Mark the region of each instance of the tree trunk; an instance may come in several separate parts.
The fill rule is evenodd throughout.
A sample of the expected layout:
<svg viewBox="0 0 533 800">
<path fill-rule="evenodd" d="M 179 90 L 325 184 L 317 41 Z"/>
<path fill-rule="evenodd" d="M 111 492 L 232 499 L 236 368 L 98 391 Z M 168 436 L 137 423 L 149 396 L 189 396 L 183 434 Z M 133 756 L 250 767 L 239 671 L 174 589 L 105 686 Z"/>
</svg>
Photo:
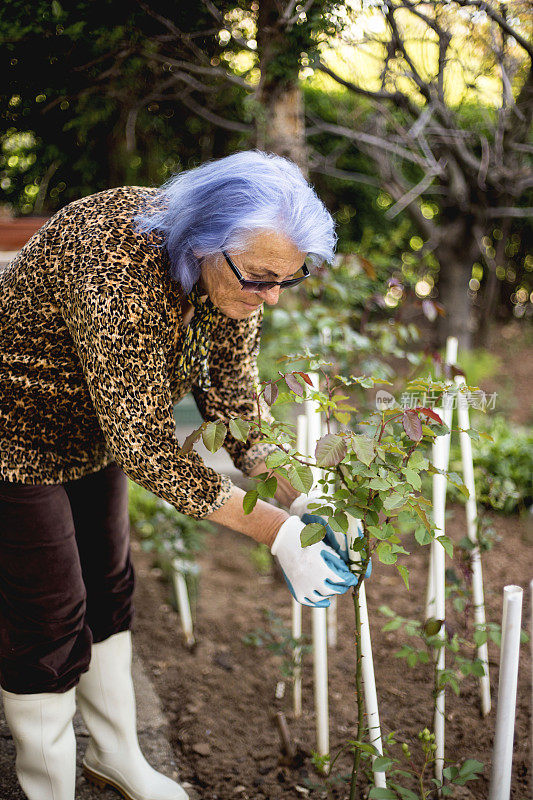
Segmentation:
<svg viewBox="0 0 533 800">
<path fill-rule="evenodd" d="M 445 317 L 439 317 L 438 330 L 439 345 L 444 346 L 447 336 L 456 336 L 461 350 L 471 350 L 473 333 L 476 327 L 475 317 L 468 286 L 471 275 L 473 259 L 476 248 L 468 220 L 461 216 L 452 221 L 443 221 L 441 241 L 435 251 L 435 255 L 440 265 L 438 286 L 439 300 L 446 312 Z"/>
<path fill-rule="evenodd" d="M 281 87 L 267 95 L 262 103 L 264 111 L 264 123 L 257 128 L 257 144 L 259 148 L 269 151 L 288 158 L 297 163 L 305 174 L 307 173 L 308 159 L 302 97 L 298 84 L 287 87 Z"/>
<path fill-rule="evenodd" d="M 302 96 L 299 84 L 299 50 L 295 47 L 287 30 L 280 24 L 279 7 L 275 0 L 261 0 L 259 9 L 257 38 L 261 75 L 256 97 L 262 109 L 256 116 L 256 142 L 258 147 L 288 158 L 298 164 L 306 176 L 308 172 L 308 157 Z"/>
</svg>

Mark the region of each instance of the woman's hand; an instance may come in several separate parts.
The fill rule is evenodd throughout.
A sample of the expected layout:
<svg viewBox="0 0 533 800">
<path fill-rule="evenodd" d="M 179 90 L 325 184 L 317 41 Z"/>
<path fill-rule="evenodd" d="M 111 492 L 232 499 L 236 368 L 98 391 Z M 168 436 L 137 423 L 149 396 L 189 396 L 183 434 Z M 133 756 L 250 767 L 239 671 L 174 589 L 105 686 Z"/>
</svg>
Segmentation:
<svg viewBox="0 0 533 800">
<path fill-rule="evenodd" d="M 301 547 L 300 534 L 306 524 L 296 516 L 290 516 L 281 527 L 273 543 L 271 551 L 277 557 L 292 595 L 299 602 L 304 605 L 319 607 L 326 607 L 330 605 L 329 596 L 343 593 L 356 584 L 357 579 L 348 569 L 342 559 L 324 541 L 305 547 Z"/>
<path fill-rule="evenodd" d="M 289 514 L 299 516 L 304 524 L 317 523 L 323 525 L 326 531 L 323 541 L 337 553 L 347 565 L 350 561 L 347 535 L 341 532 L 333 531 L 324 518 L 316 514 L 313 509 L 308 508 L 311 505 L 318 505 L 321 501 L 321 493 L 317 490 L 312 490 L 308 495 L 302 494 L 297 497 L 290 506 Z M 360 520 L 357 520 L 357 532 L 360 539 L 363 535 L 362 524 Z M 369 561 L 364 578 L 370 577 L 372 570 L 372 563 Z"/>
<path fill-rule="evenodd" d="M 258 500 L 254 508 L 250 514 L 245 514 L 243 508 L 243 500 L 245 492 L 237 486 L 233 486 L 230 498 L 223 506 L 204 518 L 207 520 L 220 524 L 249 536 L 258 542 L 263 543 L 271 547 L 281 526 L 289 517 L 287 512 L 262 500 Z"/>
</svg>

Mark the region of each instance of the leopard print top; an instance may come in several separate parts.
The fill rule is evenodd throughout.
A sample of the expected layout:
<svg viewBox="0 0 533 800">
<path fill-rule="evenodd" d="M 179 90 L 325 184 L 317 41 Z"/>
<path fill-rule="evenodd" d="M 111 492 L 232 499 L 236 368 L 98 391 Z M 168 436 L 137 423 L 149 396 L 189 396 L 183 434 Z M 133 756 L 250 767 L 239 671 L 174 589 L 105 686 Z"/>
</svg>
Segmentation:
<svg viewBox="0 0 533 800">
<path fill-rule="evenodd" d="M 261 309 L 244 320 L 232 320 L 216 309 L 209 359 L 210 389 L 198 386 L 199 366 L 186 376 L 177 368 L 185 335 L 180 304 L 181 288 L 170 276 L 168 255 L 158 234 L 138 234 L 132 220 L 137 211 L 156 197 L 158 190 L 123 186 L 83 198 L 63 208 L 38 231 L 0 275 L 0 479 L 30 484 L 67 482 L 102 468 L 115 459 L 131 479 L 170 503 L 181 512 L 201 519 L 224 504 L 231 493 L 231 479 L 208 468 L 194 450 L 183 456 L 176 436 L 172 405 L 191 390 L 205 420 L 227 420 L 232 416 L 255 419 L 252 391 L 258 380 L 256 360 L 259 347 Z M 269 450 L 252 435 L 245 445 L 228 434 L 224 445 L 237 467 L 247 473 Z"/>
</svg>

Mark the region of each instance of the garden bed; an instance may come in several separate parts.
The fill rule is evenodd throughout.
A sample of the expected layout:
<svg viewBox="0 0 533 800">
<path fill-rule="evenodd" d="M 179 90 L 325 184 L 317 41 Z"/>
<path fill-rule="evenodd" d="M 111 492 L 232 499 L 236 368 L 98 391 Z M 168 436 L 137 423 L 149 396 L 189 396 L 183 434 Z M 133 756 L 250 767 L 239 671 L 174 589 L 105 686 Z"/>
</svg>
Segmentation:
<svg viewBox="0 0 533 800">
<path fill-rule="evenodd" d="M 171 724 L 171 739 L 183 778 L 196 787 L 203 800 L 241 798 L 276 800 L 291 797 L 326 797 L 324 790 L 310 788 L 309 782 L 320 783 L 309 756 L 316 742 L 313 700 L 311 656 L 306 657 L 303 670 L 303 717 L 293 720 L 291 684 L 280 672 L 282 658 L 265 647 L 247 645 L 242 639 L 258 629 L 273 631 L 262 610 L 269 609 L 290 628 L 291 596 L 282 581 L 259 574 L 249 556 L 256 543 L 221 527 L 208 541 L 207 551 L 198 559 L 202 569 L 197 626 L 198 645 L 193 653 L 186 650 L 179 634 L 179 618 L 171 608 L 169 589 L 152 566 L 152 559 L 133 542 L 138 576 L 136 644 L 148 666 Z M 408 593 L 395 569 L 376 564 L 367 588 L 381 720 L 384 733 L 393 730 L 416 751 L 416 736 L 424 726 L 432 727 L 431 667 L 424 665 L 411 669 L 393 654 L 406 641 L 404 634 L 380 630 L 387 620 L 376 610 L 384 603 L 403 616 L 421 619 L 424 611 L 425 584 L 429 550 L 414 545 L 411 560 L 411 589 Z M 446 757 L 453 760 L 476 759 L 486 764 L 482 779 L 454 790 L 454 798 L 487 798 L 495 709 L 485 721 L 480 717 L 476 678 L 463 678 L 460 698 L 446 691 Z M 525 521 L 492 515 L 496 532 L 501 538 L 483 560 L 488 621 L 501 622 L 502 587 L 513 582 L 526 588 L 531 577 L 531 553 Z M 338 648 L 329 650 L 330 741 L 332 752 L 355 735 L 353 605 L 348 594 L 338 601 Z M 518 800 L 528 797 L 530 669 L 529 645 L 521 648 L 512 798 Z M 271 715 L 277 710 L 285 711 L 291 734 L 299 745 L 300 760 L 290 766 L 283 763 L 278 734 Z M 464 508 L 454 504 L 449 510 L 447 533 L 457 542 L 465 533 Z M 498 648 L 489 643 L 493 700 L 497 693 Z M 349 773 L 350 759 L 346 754 L 335 764 L 335 773 Z M 460 633 L 465 616 L 450 613 L 449 625 Z M 348 788 L 336 786 L 329 797 L 342 800 L 348 797 Z M 285 697 L 275 698 L 276 685 L 285 680 Z M 304 610 L 304 633 L 310 634 L 310 612 Z M 524 593 L 524 621 L 529 618 L 529 595 Z"/>
</svg>

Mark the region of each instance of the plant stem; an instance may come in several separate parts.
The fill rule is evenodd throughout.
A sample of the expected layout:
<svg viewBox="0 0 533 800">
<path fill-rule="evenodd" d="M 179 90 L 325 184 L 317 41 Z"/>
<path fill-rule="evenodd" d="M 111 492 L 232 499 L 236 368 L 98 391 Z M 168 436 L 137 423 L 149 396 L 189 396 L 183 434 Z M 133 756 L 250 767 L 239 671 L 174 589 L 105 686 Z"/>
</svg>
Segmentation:
<svg viewBox="0 0 533 800">
<path fill-rule="evenodd" d="M 356 637 L 356 689 L 358 709 L 357 741 L 360 742 L 363 734 L 364 722 L 364 705 L 362 685 L 361 623 L 359 599 L 359 590 L 361 583 L 359 581 L 353 591 L 353 596 L 355 615 Z M 349 800 L 356 800 L 358 796 L 357 787 L 357 782 L 359 773 L 361 754 L 360 748 L 356 746 L 354 752 L 350 791 L 350 796 Z"/>
</svg>

